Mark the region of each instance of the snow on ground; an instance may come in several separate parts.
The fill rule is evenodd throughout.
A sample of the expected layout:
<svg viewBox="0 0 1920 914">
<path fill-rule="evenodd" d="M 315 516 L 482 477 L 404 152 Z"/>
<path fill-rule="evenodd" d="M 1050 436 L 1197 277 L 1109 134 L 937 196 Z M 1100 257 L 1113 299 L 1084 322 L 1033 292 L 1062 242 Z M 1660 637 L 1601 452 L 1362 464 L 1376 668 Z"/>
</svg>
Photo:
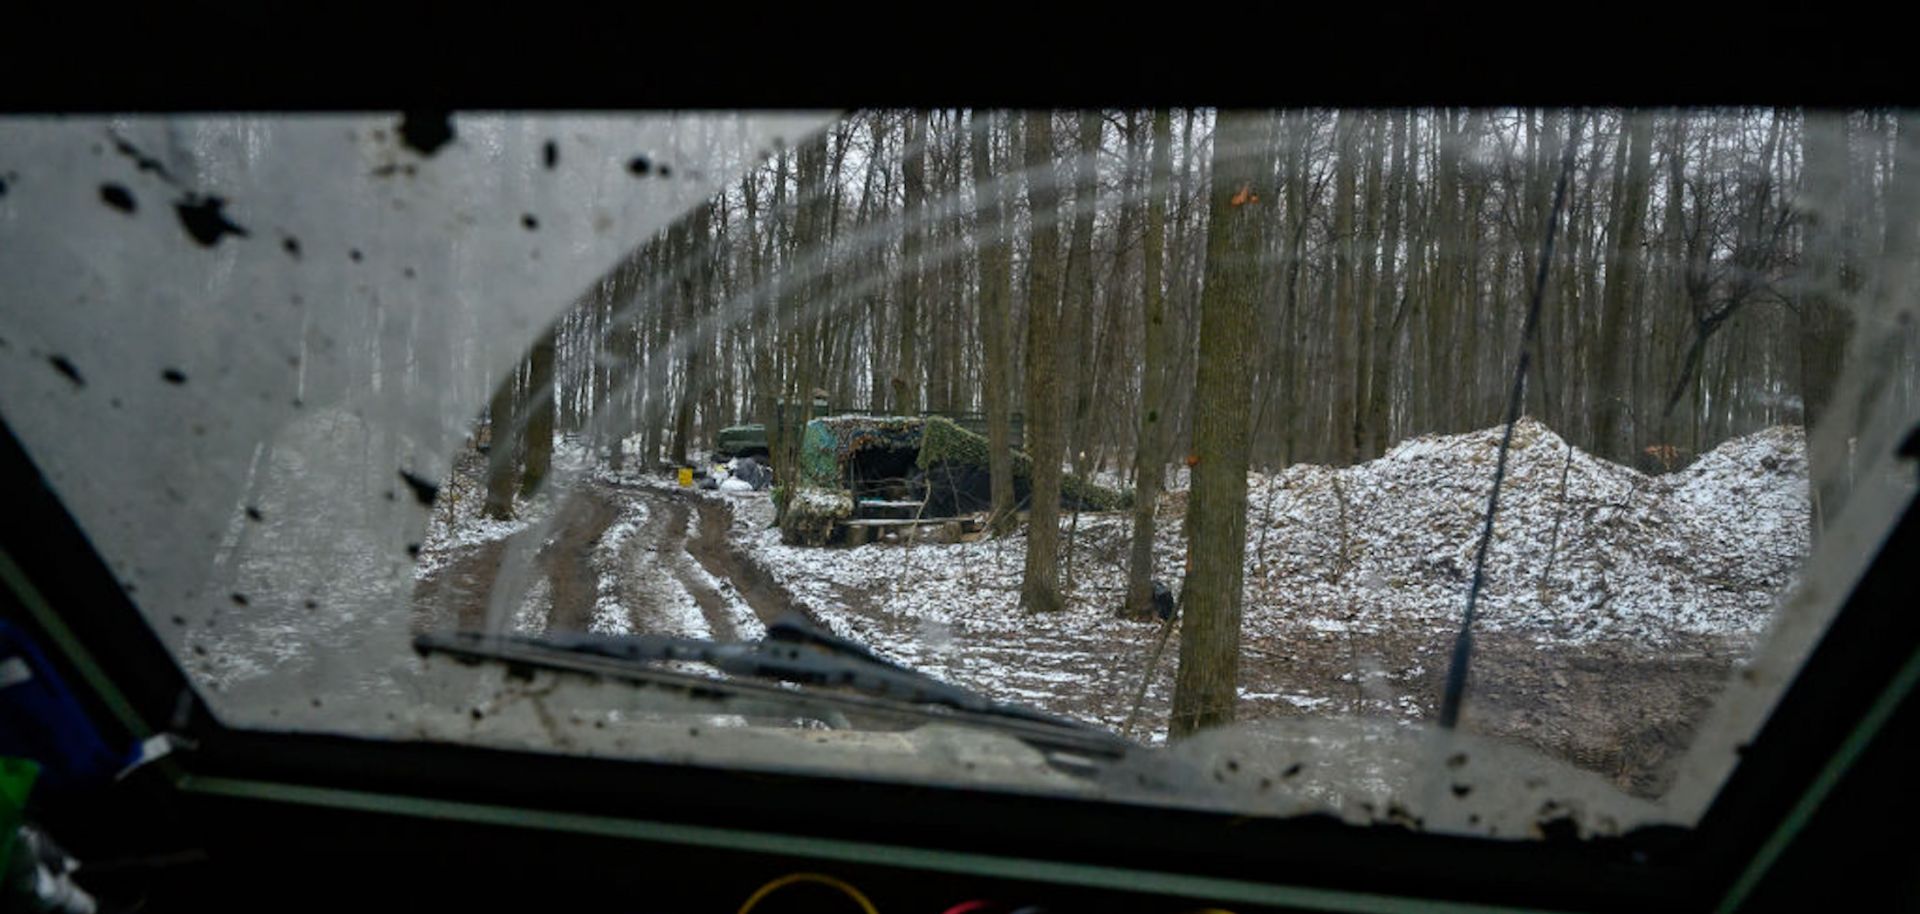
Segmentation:
<svg viewBox="0 0 1920 914">
<path fill-rule="evenodd" d="M 659 582 L 658 594 L 665 625 L 658 633 L 690 638 L 711 639 L 715 634 L 691 592 L 665 567 L 648 568 L 649 577 Z M 659 565 L 689 561 L 678 555 L 655 557 Z"/>
<path fill-rule="evenodd" d="M 1001 699 L 1058 709 L 1063 692 L 1107 692 L 1124 657 L 1114 655 L 1108 634 L 1117 623 L 1109 616 L 1123 595 L 1124 576 L 1081 559 L 1076 565 L 1077 585 L 1067 612 L 1037 617 L 1018 610 L 1024 541 L 1014 538 L 958 544 L 919 544 L 907 549 L 877 544 L 848 549 L 786 546 L 771 528 L 772 506 L 766 498 L 737 502 L 735 530 L 750 554 L 801 604 L 835 633 L 869 645 L 881 656 Z M 1079 537 L 1100 527 L 1123 531 L 1124 516 L 1082 516 Z M 1093 715 L 1117 726 L 1126 711 L 1116 693 L 1106 709 Z M 1178 568 L 1178 556 L 1166 551 L 1160 556 L 1163 576 Z"/>
<path fill-rule="evenodd" d="M 1651 477 L 1578 451 L 1538 422 L 1517 425 L 1480 604 L 1468 724 L 1483 733 L 1522 739 L 1653 796 L 1660 788 L 1660 769 L 1737 660 L 1752 648 L 1807 550 L 1806 460 L 1800 430 L 1782 426 L 1726 442 L 1679 472 Z M 563 492 L 518 508 L 525 521 L 493 526 L 479 516 L 484 460 L 467 468 L 466 492 L 436 511 L 421 565 L 436 569 L 440 554 L 497 539 L 571 508 L 568 499 L 596 496 L 619 506 L 589 558 L 598 582 L 590 629 L 712 637 L 725 619 L 746 640 L 766 630 L 733 582 L 716 577 L 691 503 L 638 496 L 635 486 L 669 490 L 732 509 L 732 549 L 763 570 L 816 620 L 888 658 L 996 698 L 1123 728 L 1145 683 L 1134 735 L 1163 741 L 1180 646 L 1177 625 L 1155 661 L 1160 625 L 1119 620 L 1131 532 L 1128 512 L 1063 516 L 1065 611 L 1032 615 L 1018 607 L 1026 543 L 1021 535 L 975 542 L 818 548 L 782 545 L 768 494 L 685 489 L 632 463 L 621 473 L 590 465 L 584 448 L 558 447 Z M 1239 718 L 1356 714 L 1407 720 L 1432 717 L 1466 594 L 1502 428 L 1405 440 L 1379 459 L 1354 467 L 1297 466 L 1249 477 Z M 1188 472 L 1179 468 L 1156 509 L 1155 576 L 1177 589 L 1183 575 Z M 542 576 L 514 618 L 515 630 L 534 631 L 545 625 L 551 594 Z"/>
<path fill-rule="evenodd" d="M 765 636 L 765 625 L 732 584 L 709 573 L 699 562 L 689 555 L 685 557 L 685 567 L 688 574 L 718 594 L 725 603 L 727 617 L 734 627 L 738 640 L 748 641 L 757 640 Z"/>
<path fill-rule="evenodd" d="M 1709 638 L 1736 654 L 1752 645 L 1807 550 L 1806 464 L 1800 430 L 1780 427 L 1726 442 L 1684 470 L 1654 478 L 1579 452 L 1538 422 L 1524 419 L 1516 430 L 1476 631 L 1519 634 L 1544 651 L 1578 652 L 1598 644 L 1623 644 L 1643 653 Z M 1342 469 L 1302 465 L 1249 477 L 1242 699 L 1271 713 L 1326 712 L 1334 700 L 1410 718 L 1426 711 L 1406 690 L 1434 676 L 1446 659 L 1430 652 L 1451 637 L 1462 611 L 1502 429 L 1408 440 L 1373 462 Z M 969 543 L 816 548 L 785 546 L 770 528 L 772 506 L 762 495 L 735 499 L 735 540 L 823 623 L 889 658 L 998 697 L 1118 725 L 1125 719 L 1158 627 L 1111 618 L 1123 601 L 1130 518 L 1122 514 L 1082 515 L 1072 539 L 1067 610 L 1053 615 L 1026 614 L 1017 607 L 1025 543 L 1018 537 Z M 1161 506 L 1155 543 L 1156 576 L 1178 586 L 1186 543 L 1179 532 L 1186 473 Z M 1347 646 L 1349 675 L 1301 687 L 1298 652 L 1313 644 Z M 1151 680 L 1143 720 L 1163 722 L 1179 645 L 1176 630 Z M 1363 669 L 1371 646 L 1396 638 L 1426 643 L 1384 669 Z"/>
<path fill-rule="evenodd" d="M 632 614 L 622 601 L 622 575 L 624 571 L 621 555 L 627 543 L 641 528 L 647 519 L 648 513 L 644 504 L 634 501 L 629 504 L 616 522 L 604 532 L 595 547 L 592 562 L 598 576 L 596 602 L 589 630 L 603 634 L 622 635 L 633 633 Z"/>
<path fill-rule="evenodd" d="M 498 521 L 485 516 L 485 455 L 469 451 L 460 456 L 437 500 L 413 571 L 414 581 L 423 581 L 440 571 L 456 556 L 473 546 L 506 538 L 545 520 L 551 513 L 555 499 L 545 492 L 529 500 L 516 497 L 512 520 Z"/>
<path fill-rule="evenodd" d="M 765 625 L 731 581 L 716 577 L 682 547 L 671 559 L 688 577 L 719 595 L 738 640 L 757 640 L 765 636 Z M 643 472 L 631 467 L 617 473 L 603 467 L 595 472 L 594 479 L 599 482 L 618 486 L 651 488 L 687 494 L 737 509 L 743 503 L 766 502 L 768 495 L 764 492 L 714 490 L 680 487 L 676 481 Z M 658 587 L 669 592 L 677 605 L 683 597 L 694 614 L 699 615 L 698 607 L 684 585 L 669 574 L 660 576 Z M 690 528 L 698 523 L 698 516 L 690 513 L 687 522 Z M 687 529 L 682 541 L 697 535 L 697 529 Z M 711 628 L 702 616 L 700 623 L 702 632 L 710 632 Z M 705 455 L 696 454 L 691 460 L 697 465 L 705 459 Z M 696 637 L 712 637 L 709 633 Z"/>
<path fill-rule="evenodd" d="M 538 635 L 545 631 L 550 613 L 552 597 L 550 581 L 544 577 L 537 577 L 530 586 L 521 607 L 516 611 L 511 624 L 511 634 Z"/>
<path fill-rule="evenodd" d="M 1727 442 L 1684 470 L 1653 478 L 1573 449 L 1539 422 L 1525 420 L 1517 427 L 1478 614 L 1484 631 L 1525 630 L 1545 642 L 1577 643 L 1620 638 L 1659 646 L 1678 634 L 1750 639 L 1764 627 L 1777 594 L 1789 583 L 1807 547 L 1806 473 L 1800 431 L 1779 427 Z M 1499 428 L 1463 435 L 1412 439 L 1373 462 L 1341 470 L 1304 465 L 1252 480 L 1249 495 L 1249 623 L 1329 626 L 1362 633 L 1411 619 L 1452 626 L 1463 607 L 1501 435 Z"/>
<path fill-rule="evenodd" d="M 486 456 L 470 450 L 461 453 L 437 499 L 413 573 L 414 581 L 425 581 L 465 549 L 484 543 L 504 539 L 532 526 L 545 523 L 551 515 L 557 500 L 553 491 L 547 489 L 530 499 L 515 497 L 512 521 L 496 521 L 484 515 Z M 593 455 L 587 446 L 563 437 L 555 440 L 551 465 L 556 479 L 576 478 L 590 470 Z"/>
<path fill-rule="evenodd" d="M 531 522 L 524 514 L 508 521 L 496 521 L 476 512 L 470 516 L 462 515 L 453 524 L 431 523 L 427 539 L 423 544 L 413 574 L 415 581 L 424 580 L 445 566 L 452 556 L 459 551 L 485 542 L 504 539 L 527 528 Z"/>
</svg>

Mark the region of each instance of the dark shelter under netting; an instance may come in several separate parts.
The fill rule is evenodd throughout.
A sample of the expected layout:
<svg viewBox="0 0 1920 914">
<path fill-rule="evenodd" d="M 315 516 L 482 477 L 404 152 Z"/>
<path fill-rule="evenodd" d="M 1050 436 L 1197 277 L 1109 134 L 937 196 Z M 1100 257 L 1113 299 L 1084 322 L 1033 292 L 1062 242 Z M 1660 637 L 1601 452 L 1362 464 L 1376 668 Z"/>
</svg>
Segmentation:
<svg viewBox="0 0 1920 914">
<path fill-rule="evenodd" d="M 806 427 L 801 445 L 799 482 L 784 518 L 783 529 L 791 542 L 825 543 L 835 538 L 837 522 L 862 519 L 931 520 L 974 514 L 992 509 L 988 441 L 943 417 L 886 417 L 844 416 L 812 420 Z M 1131 493 L 1113 490 L 1069 474 L 1062 484 L 1061 507 L 1073 510 L 1115 510 L 1131 506 Z M 1031 457 L 1016 449 L 1014 463 L 1016 505 L 1025 507 L 1030 498 Z"/>
</svg>

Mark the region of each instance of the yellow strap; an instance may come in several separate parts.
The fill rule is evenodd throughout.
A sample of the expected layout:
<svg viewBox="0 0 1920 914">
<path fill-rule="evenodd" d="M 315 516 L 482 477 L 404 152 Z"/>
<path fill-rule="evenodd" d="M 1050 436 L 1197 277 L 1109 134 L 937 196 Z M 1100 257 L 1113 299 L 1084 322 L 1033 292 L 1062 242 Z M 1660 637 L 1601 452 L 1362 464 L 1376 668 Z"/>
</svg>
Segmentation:
<svg viewBox="0 0 1920 914">
<path fill-rule="evenodd" d="M 799 882 L 816 882 L 838 889 L 849 897 L 857 904 L 864 914 L 877 914 L 877 910 L 861 891 L 844 881 L 831 876 L 815 873 L 793 873 L 770 881 L 754 892 L 740 908 L 738 914 L 748 914 L 769 894 L 787 885 Z"/>
</svg>

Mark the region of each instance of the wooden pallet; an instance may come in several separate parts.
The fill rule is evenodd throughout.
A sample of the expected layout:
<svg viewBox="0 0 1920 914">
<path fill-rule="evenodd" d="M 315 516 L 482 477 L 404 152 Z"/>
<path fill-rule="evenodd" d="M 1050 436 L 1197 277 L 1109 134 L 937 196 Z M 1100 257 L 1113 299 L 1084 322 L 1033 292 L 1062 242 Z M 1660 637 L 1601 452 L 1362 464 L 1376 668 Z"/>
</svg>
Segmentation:
<svg viewBox="0 0 1920 914">
<path fill-rule="evenodd" d="M 921 528 L 934 527 L 950 527 L 949 533 L 951 540 L 957 542 L 972 541 L 984 535 L 986 518 L 982 513 L 968 516 L 932 518 L 859 518 L 842 521 L 838 524 L 844 531 L 847 545 L 855 546 L 870 542 L 888 530 L 904 530 L 910 538 Z"/>
</svg>

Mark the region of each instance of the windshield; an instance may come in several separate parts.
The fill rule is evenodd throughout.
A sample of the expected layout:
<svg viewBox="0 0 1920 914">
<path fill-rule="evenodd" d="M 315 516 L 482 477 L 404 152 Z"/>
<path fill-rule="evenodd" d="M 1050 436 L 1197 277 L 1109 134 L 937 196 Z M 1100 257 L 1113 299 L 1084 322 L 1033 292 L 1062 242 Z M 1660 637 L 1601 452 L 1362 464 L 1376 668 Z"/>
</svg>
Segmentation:
<svg viewBox="0 0 1920 914">
<path fill-rule="evenodd" d="M 0 412 L 223 723 L 1001 787 L 1282 815 L 1313 811 L 1514 838 L 1540 837 L 1566 816 L 1585 834 L 1696 820 L 1914 488 L 1894 449 L 1915 412 L 1914 269 L 1920 257 L 1920 120 L 1902 111 L 1168 110 L 631 115 L 259 116 L 12 119 L 0 122 Z M 580 661 L 574 632 L 754 643 L 789 618 L 924 678 L 860 691 L 875 662 L 844 651 L 812 680 L 714 651 Z M 1131 750 L 1091 761 L 1036 733 L 1056 722 L 1125 738 Z M 459 632 L 512 636 L 521 667 L 428 648 Z"/>
</svg>

